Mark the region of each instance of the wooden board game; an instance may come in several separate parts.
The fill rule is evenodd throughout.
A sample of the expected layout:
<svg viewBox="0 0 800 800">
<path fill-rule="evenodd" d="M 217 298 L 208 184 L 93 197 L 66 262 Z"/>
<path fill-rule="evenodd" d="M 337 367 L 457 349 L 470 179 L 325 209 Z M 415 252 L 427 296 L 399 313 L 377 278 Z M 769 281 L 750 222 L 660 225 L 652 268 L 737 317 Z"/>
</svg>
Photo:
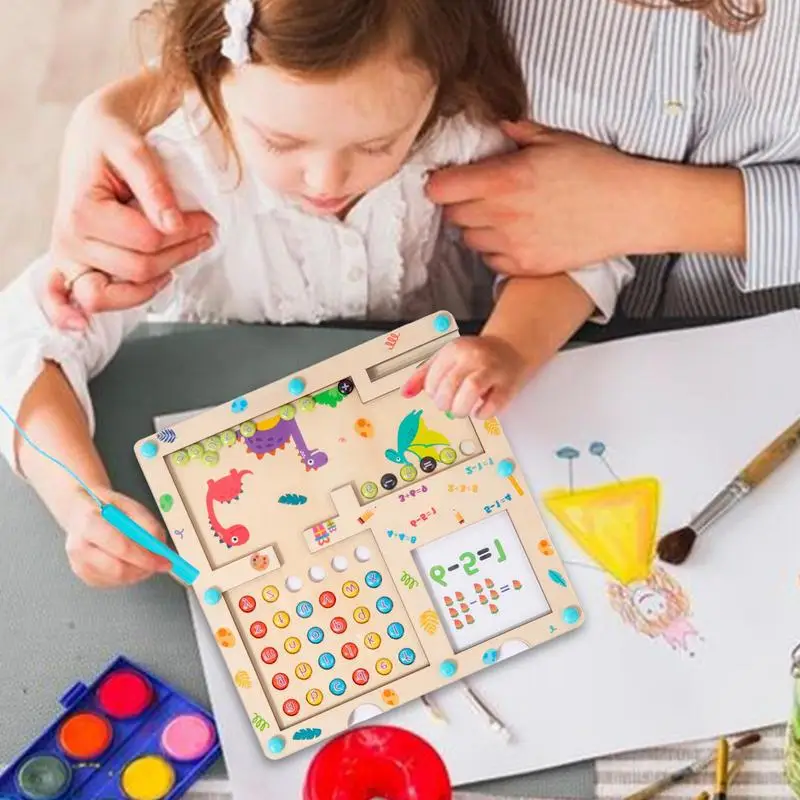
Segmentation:
<svg viewBox="0 0 800 800">
<path fill-rule="evenodd" d="M 459 334 L 452 316 L 439 312 L 183 422 L 137 443 L 136 454 L 179 554 L 201 570 L 194 587 L 266 755 L 279 759 L 362 721 L 578 627 L 584 615 L 497 419 L 459 419 L 440 411 L 426 395 L 405 399 L 399 390 L 418 365 Z"/>
</svg>

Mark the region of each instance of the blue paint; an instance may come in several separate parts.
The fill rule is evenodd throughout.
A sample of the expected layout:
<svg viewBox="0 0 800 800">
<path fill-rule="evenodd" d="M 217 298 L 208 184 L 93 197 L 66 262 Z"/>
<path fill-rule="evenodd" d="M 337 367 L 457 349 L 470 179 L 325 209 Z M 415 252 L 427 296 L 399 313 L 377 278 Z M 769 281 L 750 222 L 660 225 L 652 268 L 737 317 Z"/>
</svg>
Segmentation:
<svg viewBox="0 0 800 800">
<path fill-rule="evenodd" d="M 448 315 L 444 314 L 440 314 L 435 317 L 433 322 L 435 330 L 440 333 L 446 332 L 450 327 L 450 319 Z"/>
<path fill-rule="evenodd" d="M 486 665 L 490 665 L 495 663 L 498 659 L 498 651 L 493 648 L 489 648 L 482 656 L 482 662 Z"/>
<path fill-rule="evenodd" d="M 441 675 L 446 678 L 451 678 L 456 674 L 457 670 L 457 663 L 453 660 L 444 660 L 440 665 L 439 670 Z"/>
<path fill-rule="evenodd" d="M 570 606 L 563 610 L 562 615 L 563 620 L 568 624 L 573 624 L 577 623 L 580 618 L 580 610 L 574 606 Z"/>
<path fill-rule="evenodd" d="M 289 381 L 288 388 L 289 393 L 294 396 L 297 397 L 301 395 L 305 389 L 305 382 L 302 378 L 294 377 Z"/>
<path fill-rule="evenodd" d="M 248 407 L 248 402 L 245 398 L 241 397 L 232 401 L 231 408 L 234 413 L 241 413 L 245 411 Z"/>
<path fill-rule="evenodd" d="M 222 600 L 222 595 L 219 589 L 215 588 L 210 588 L 205 591 L 204 596 L 204 602 L 209 605 L 216 605 Z"/>
<path fill-rule="evenodd" d="M 514 462 L 509 459 L 503 459 L 498 463 L 497 470 L 498 474 L 502 477 L 506 478 L 510 477 L 513 473 L 515 468 Z"/>
<path fill-rule="evenodd" d="M 598 441 L 596 442 L 592 442 L 589 447 L 589 452 L 593 455 L 600 457 L 605 453 L 606 447 L 604 443 Z"/>
<path fill-rule="evenodd" d="M 123 672 L 134 673 L 151 685 L 153 701 L 137 718 L 120 720 L 104 714 L 112 732 L 112 745 L 88 766 L 70 763 L 73 773 L 71 782 L 59 797 L 74 800 L 96 800 L 101 797 L 122 797 L 118 776 L 133 757 L 157 751 L 160 735 L 166 721 L 180 715 L 194 715 L 202 718 L 215 728 L 214 718 L 209 712 L 151 672 L 122 656 L 117 656 L 94 680 L 74 682 L 58 700 L 62 708 L 50 725 L 33 740 L 6 769 L 0 771 L 0 798 L 20 798 L 24 796 L 17 784 L 17 778 L 23 765 L 33 758 L 44 756 L 57 757 L 68 763 L 57 747 L 58 731 L 68 719 L 82 713 L 101 711 L 96 698 L 100 687 L 113 675 Z M 174 784 L 162 800 L 175 800 L 186 795 L 190 788 L 220 756 L 221 747 L 218 737 L 211 748 L 196 761 L 188 762 L 169 760 L 175 774 Z"/>
<path fill-rule="evenodd" d="M 563 587 L 567 588 L 567 582 L 565 578 L 558 572 L 551 569 L 548 573 L 549 578 L 555 583 Z"/>
<path fill-rule="evenodd" d="M 285 739 L 281 736 L 274 736 L 269 740 L 268 744 L 268 748 L 272 754 L 280 754 L 285 748 Z"/>
<path fill-rule="evenodd" d="M 148 440 L 141 445 L 140 449 L 140 453 L 144 458 L 148 459 L 152 459 L 157 455 L 158 451 L 158 445 L 153 440 Z"/>
</svg>

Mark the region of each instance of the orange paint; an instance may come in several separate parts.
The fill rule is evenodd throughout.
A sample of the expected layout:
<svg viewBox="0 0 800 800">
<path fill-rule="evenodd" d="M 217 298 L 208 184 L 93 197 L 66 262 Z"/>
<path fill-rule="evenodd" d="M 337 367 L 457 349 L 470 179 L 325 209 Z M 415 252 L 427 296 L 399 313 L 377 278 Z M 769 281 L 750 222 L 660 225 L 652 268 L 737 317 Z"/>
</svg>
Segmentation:
<svg viewBox="0 0 800 800">
<path fill-rule="evenodd" d="M 82 761 L 98 758 L 107 750 L 111 743 L 113 735 L 112 728 L 108 720 L 94 713 L 86 712 L 74 715 L 64 722 L 58 732 L 58 743 L 64 754 L 73 759 Z"/>
</svg>

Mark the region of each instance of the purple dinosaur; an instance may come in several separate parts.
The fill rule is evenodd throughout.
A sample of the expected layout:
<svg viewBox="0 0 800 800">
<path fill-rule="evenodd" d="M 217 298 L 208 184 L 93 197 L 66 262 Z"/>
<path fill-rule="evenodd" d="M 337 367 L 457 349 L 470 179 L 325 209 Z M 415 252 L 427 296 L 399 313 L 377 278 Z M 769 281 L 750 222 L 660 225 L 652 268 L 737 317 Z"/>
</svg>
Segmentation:
<svg viewBox="0 0 800 800">
<path fill-rule="evenodd" d="M 280 418 L 277 422 L 266 428 L 266 422 L 257 423 L 258 429 L 251 437 L 242 437 L 247 447 L 247 451 L 256 455 L 260 461 L 267 453 L 274 456 L 278 449 L 284 449 L 289 440 L 293 440 L 301 459 L 304 463 L 307 471 L 316 470 L 328 463 L 328 457 L 326 453 L 317 449 L 309 449 L 303 437 L 296 420 Z"/>
</svg>

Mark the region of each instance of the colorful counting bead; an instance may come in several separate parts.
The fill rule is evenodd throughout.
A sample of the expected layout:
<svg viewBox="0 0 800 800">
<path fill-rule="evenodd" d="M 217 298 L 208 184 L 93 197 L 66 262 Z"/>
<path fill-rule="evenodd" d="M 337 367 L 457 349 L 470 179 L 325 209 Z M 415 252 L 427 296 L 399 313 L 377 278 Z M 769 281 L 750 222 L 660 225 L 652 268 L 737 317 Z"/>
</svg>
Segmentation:
<svg viewBox="0 0 800 800">
<path fill-rule="evenodd" d="M 222 448 L 222 440 L 220 436 L 211 436 L 204 440 L 203 440 L 202 444 L 205 450 L 215 452 Z"/>
<path fill-rule="evenodd" d="M 322 629 L 318 626 L 314 626 L 308 630 L 307 635 L 308 641 L 313 644 L 318 644 L 322 642 L 324 638 L 324 633 Z"/>
<path fill-rule="evenodd" d="M 320 655 L 318 659 L 318 664 L 322 669 L 327 670 L 332 669 L 335 664 L 335 658 L 330 652 L 325 652 Z"/>
<path fill-rule="evenodd" d="M 369 621 L 370 617 L 370 613 L 368 609 L 364 606 L 360 606 L 355 609 L 353 613 L 353 617 L 356 622 L 360 624 L 364 624 Z"/>
<path fill-rule="evenodd" d="M 424 473 L 429 473 L 433 472 L 436 468 L 437 463 L 435 459 L 431 456 L 427 456 L 420 460 L 420 467 Z"/>
<path fill-rule="evenodd" d="M 298 405 L 299 409 L 303 412 L 309 412 L 314 410 L 316 403 L 313 397 L 304 397 L 299 401 Z"/>
<path fill-rule="evenodd" d="M 374 499 L 378 493 L 378 488 L 377 484 L 372 481 L 367 481 L 360 487 L 360 492 L 363 497 L 368 500 Z"/>
<path fill-rule="evenodd" d="M 371 557 L 370 550 L 365 546 L 361 545 L 355 548 L 354 555 L 356 560 L 362 563 L 369 561 Z"/>
<path fill-rule="evenodd" d="M 444 660 L 441 664 L 439 669 L 440 673 L 443 677 L 448 678 L 452 677 L 456 674 L 457 670 L 457 665 L 455 661 L 451 660 Z"/>
<path fill-rule="evenodd" d="M 392 663 L 389 659 L 385 658 L 380 658 L 376 663 L 376 670 L 380 676 L 385 676 L 391 673 L 392 669 Z"/>
<path fill-rule="evenodd" d="M 170 457 L 172 464 L 179 467 L 188 464 L 190 460 L 190 456 L 186 450 L 179 450 L 172 454 Z"/>
<path fill-rule="evenodd" d="M 283 629 L 287 627 L 290 623 L 290 619 L 289 614 L 283 611 L 278 611 L 273 617 L 273 622 L 277 628 Z"/>
<path fill-rule="evenodd" d="M 273 647 L 265 647 L 261 652 L 260 656 L 262 661 L 267 664 L 272 664 L 276 662 L 278 658 L 278 651 Z"/>
<path fill-rule="evenodd" d="M 256 601 L 252 596 L 246 595 L 241 598 L 240 599 L 238 604 L 241 611 L 245 613 L 250 613 L 254 611 L 256 607 Z"/>
<path fill-rule="evenodd" d="M 354 384 L 351 378 L 348 377 L 343 379 L 338 382 L 337 389 L 342 395 L 347 396 L 353 392 L 354 388 Z"/>
<path fill-rule="evenodd" d="M 331 561 L 331 565 L 333 569 L 337 572 L 343 572 L 347 570 L 348 566 L 348 561 L 345 556 L 340 555 L 336 555 Z"/>
<path fill-rule="evenodd" d="M 391 622 L 387 629 L 387 633 L 391 639 L 397 640 L 401 638 L 404 634 L 404 628 L 402 624 L 398 622 Z"/>
<path fill-rule="evenodd" d="M 324 698 L 323 694 L 320 690 L 316 689 L 311 689 L 306 695 L 306 700 L 309 705 L 313 706 L 317 706 L 321 704 Z"/>
<path fill-rule="evenodd" d="M 414 480 L 417 476 L 417 472 L 416 467 L 410 464 L 408 464 L 401 467 L 400 472 L 400 476 L 405 482 L 409 482 Z"/>
<path fill-rule="evenodd" d="M 296 666 L 295 671 L 296 676 L 301 680 L 306 680 L 310 678 L 312 674 L 312 670 L 311 665 L 305 662 L 301 662 Z"/>
<path fill-rule="evenodd" d="M 281 691 L 285 690 L 289 685 L 289 679 L 287 675 L 283 673 L 276 673 L 272 679 L 272 684 L 275 689 Z"/>
<path fill-rule="evenodd" d="M 200 459 L 205 451 L 201 444 L 196 443 L 189 446 L 186 450 L 190 458 L 194 460 Z"/>
<path fill-rule="evenodd" d="M 364 638 L 364 643 L 366 647 L 372 650 L 378 649 L 381 643 L 381 639 L 380 635 L 374 632 L 369 632 Z"/>
<path fill-rule="evenodd" d="M 295 575 L 291 575 L 287 577 L 285 582 L 286 588 L 291 592 L 297 592 L 301 590 L 303 585 L 302 579 Z"/>
<path fill-rule="evenodd" d="M 332 694 L 336 696 L 340 696 L 344 694 L 346 690 L 346 685 L 345 681 L 339 678 L 336 678 L 331 681 L 329 685 L 329 689 Z"/>
<path fill-rule="evenodd" d="M 378 588 L 382 582 L 382 577 L 380 573 L 374 570 L 372 570 L 367 573 L 365 577 L 365 581 L 368 587 L 372 589 Z"/>
<path fill-rule="evenodd" d="M 439 459 L 442 463 L 446 465 L 450 465 L 454 463 L 457 458 L 457 454 L 454 449 L 449 447 L 445 447 L 440 451 L 439 455 Z"/>
<path fill-rule="evenodd" d="M 296 605 L 296 612 L 300 618 L 306 619 L 312 616 L 313 612 L 313 606 L 310 602 L 306 601 L 302 601 Z"/>
<path fill-rule="evenodd" d="M 222 594 L 219 589 L 215 588 L 210 588 L 205 591 L 204 596 L 204 602 L 209 605 L 216 605 L 220 602 L 222 598 Z"/>
<path fill-rule="evenodd" d="M 334 617 L 330 623 L 330 627 L 333 632 L 337 634 L 341 634 L 345 632 L 347 628 L 347 624 L 344 618 L 340 617 Z"/>
<path fill-rule="evenodd" d="M 342 587 L 342 593 L 349 599 L 356 597 L 359 593 L 359 587 L 357 583 L 353 581 L 346 581 Z"/>
<path fill-rule="evenodd" d="M 369 674 L 367 670 L 363 668 L 360 668 L 355 670 L 352 676 L 352 679 L 355 684 L 359 686 L 363 686 L 367 684 L 369 680 Z"/>
<path fill-rule="evenodd" d="M 213 451 L 207 451 L 202 454 L 201 461 L 206 467 L 212 467 L 216 466 L 219 462 L 220 456 L 219 452 Z"/>
<path fill-rule="evenodd" d="M 296 414 L 296 410 L 293 404 L 286 404 L 280 408 L 279 413 L 280 417 L 285 420 L 290 420 L 294 418 Z"/>
<path fill-rule="evenodd" d="M 398 654 L 398 659 L 404 666 L 408 666 L 414 663 L 416 657 L 414 652 L 411 648 L 407 648 L 407 647 L 400 650 Z"/>
<path fill-rule="evenodd" d="M 444 314 L 440 314 L 435 317 L 433 322 L 434 328 L 438 333 L 443 333 L 447 331 L 450 327 L 450 319 L 448 315 Z"/>
<path fill-rule="evenodd" d="M 394 474 L 390 473 L 386 473 L 381 477 L 380 482 L 381 486 L 387 491 L 390 491 L 396 487 L 398 482 L 397 478 Z"/>
<path fill-rule="evenodd" d="M 290 394 L 296 397 L 300 396 L 303 392 L 305 388 L 305 382 L 302 378 L 298 377 L 294 377 L 289 381 L 288 386 L 288 390 Z"/>
<path fill-rule="evenodd" d="M 280 736 L 275 736 L 270 739 L 268 743 L 268 747 L 271 753 L 276 755 L 282 752 L 285 748 L 285 741 L 284 737 Z"/>
<path fill-rule="evenodd" d="M 352 660 L 356 658 L 358 654 L 358 648 L 353 642 L 349 642 L 342 646 L 341 651 L 343 657 L 348 660 Z"/>
<path fill-rule="evenodd" d="M 330 609 L 334 606 L 336 602 L 336 598 L 333 592 L 327 591 L 321 593 L 319 597 L 319 602 L 322 607 L 326 609 Z"/>
<path fill-rule="evenodd" d="M 220 439 L 222 443 L 225 447 L 229 447 L 233 446 L 236 442 L 236 435 L 234 431 L 229 429 L 224 431 L 220 435 Z"/>
<path fill-rule="evenodd" d="M 277 587 L 273 585 L 267 585 L 262 591 L 262 597 L 266 602 L 271 603 L 276 601 L 279 597 L 279 591 Z"/>
<path fill-rule="evenodd" d="M 387 614 L 391 612 L 393 608 L 393 602 L 390 597 L 382 596 L 376 602 L 376 607 L 380 614 Z"/>
<path fill-rule="evenodd" d="M 293 655 L 297 653 L 301 650 L 301 644 L 300 640 L 296 637 L 290 637 L 286 639 L 284 644 L 284 648 L 288 654 Z"/>
<path fill-rule="evenodd" d="M 249 422 L 242 423 L 239 430 L 241 434 L 244 438 L 250 438 L 256 434 L 257 430 L 256 424 L 251 421 L 247 421 Z"/>
<path fill-rule="evenodd" d="M 260 621 L 255 621 L 250 627 L 250 633 L 253 638 L 260 639 L 266 635 L 267 631 L 267 625 Z"/>
<path fill-rule="evenodd" d="M 321 582 L 325 579 L 326 575 L 325 569 L 319 566 L 314 566 L 309 569 L 308 573 L 310 580 L 317 583 Z"/>
<path fill-rule="evenodd" d="M 285 715 L 290 717 L 295 716 L 299 713 L 300 709 L 300 705 L 298 701 L 293 699 L 288 699 L 283 705 L 283 711 Z"/>
</svg>

